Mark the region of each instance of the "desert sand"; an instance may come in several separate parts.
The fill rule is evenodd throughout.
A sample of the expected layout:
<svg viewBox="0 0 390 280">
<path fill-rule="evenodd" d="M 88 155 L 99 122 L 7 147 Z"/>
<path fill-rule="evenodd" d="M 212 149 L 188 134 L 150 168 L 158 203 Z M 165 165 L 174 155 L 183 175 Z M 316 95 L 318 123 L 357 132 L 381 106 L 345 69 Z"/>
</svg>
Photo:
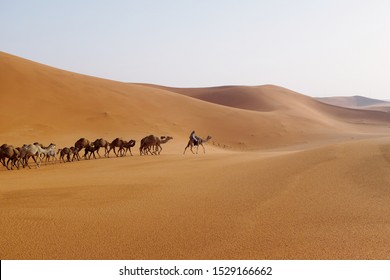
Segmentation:
<svg viewBox="0 0 390 280">
<path fill-rule="evenodd" d="M 102 137 L 110 141 L 117 137 L 136 139 L 137 143 L 133 150 L 134 156 L 103 158 L 66 163 L 44 164 L 39 168 L 10 170 L 0 167 L 0 259 L 388 259 L 390 255 L 390 149 L 389 112 L 351 109 L 322 103 L 310 97 L 273 85 L 252 87 L 242 86 L 190 89 L 178 89 L 152 85 L 124 83 L 82 75 L 54 68 L 0 52 L 0 142 L 17 146 L 38 141 L 45 144 L 56 143 L 58 147 L 70 146 L 82 136 L 92 140 Z M 140 156 L 138 150 L 140 138 L 150 134 L 172 136 L 173 140 L 164 145 L 160 156 Z M 198 154 L 182 153 L 193 128 L 202 137 L 209 135 L 213 137 Z"/>
</svg>

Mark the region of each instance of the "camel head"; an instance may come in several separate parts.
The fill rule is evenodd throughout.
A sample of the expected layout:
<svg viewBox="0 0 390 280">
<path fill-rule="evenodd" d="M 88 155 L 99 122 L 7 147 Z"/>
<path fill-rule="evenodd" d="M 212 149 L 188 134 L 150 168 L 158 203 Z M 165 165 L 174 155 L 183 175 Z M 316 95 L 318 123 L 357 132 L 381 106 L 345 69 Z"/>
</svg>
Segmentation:
<svg viewBox="0 0 390 280">
<path fill-rule="evenodd" d="M 56 149 L 56 144 L 51 143 L 48 147 L 47 149 Z"/>
<path fill-rule="evenodd" d="M 162 136 L 161 138 L 161 142 L 164 143 L 168 142 L 168 141 L 173 139 L 173 137 L 169 136 Z"/>
<path fill-rule="evenodd" d="M 136 141 L 132 139 L 128 142 L 129 147 L 134 147 L 136 143 Z"/>
</svg>

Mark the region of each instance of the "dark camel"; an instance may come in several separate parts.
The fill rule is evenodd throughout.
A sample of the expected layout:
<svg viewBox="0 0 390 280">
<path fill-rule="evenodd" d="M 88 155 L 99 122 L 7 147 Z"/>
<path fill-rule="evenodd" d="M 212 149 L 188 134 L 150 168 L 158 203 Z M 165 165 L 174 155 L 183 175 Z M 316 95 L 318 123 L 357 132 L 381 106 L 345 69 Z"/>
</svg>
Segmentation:
<svg viewBox="0 0 390 280">
<path fill-rule="evenodd" d="M 196 154 L 198 154 L 198 150 L 199 146 L 202 146 L 205 154 L 205 149 L 203 145 L 203 143 L 205 143 L 211 139 L 212 138 L 211 136 L 207 136 L 206 139 L 203 139 L 199 137 L 197 137 L 198 141 L 196 144 L 193 138 L 190 138 L 188 143 L 184 150 L 183 154 L 185 154 L 187 148 L 190 147 L 191 152 L 194 154 L 193 147 L 195 146 L 197 147 Z"/>
</svg>

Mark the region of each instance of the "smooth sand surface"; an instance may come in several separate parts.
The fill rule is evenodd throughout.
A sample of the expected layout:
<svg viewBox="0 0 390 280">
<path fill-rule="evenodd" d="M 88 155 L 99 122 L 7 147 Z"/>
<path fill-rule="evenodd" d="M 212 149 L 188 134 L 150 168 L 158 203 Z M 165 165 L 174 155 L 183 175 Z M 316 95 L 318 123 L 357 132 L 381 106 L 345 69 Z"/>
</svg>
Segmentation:
<svg viewBox="0 0 390 280">
<path fill-rule="evenodd" d="M 54 141 L 59 147 L 70 146 L 81 136 L 92 140 L 101 137 L 111 140 L 117 137 L 137 139 L 134 156 L 103 158 L 66 163 L 45 164 L 38 168 L 8 171 L 0 166 L 0 259 L 388 259 L 390 255 L 390 130 L 388 113 L 349 109 L 323 104 L 311 98 L 276 86 L 254 87 L 225 87 L 233 102 L 225 104 L 224 91 L 220 94 L 211 89 L 191 89 L 205 96 L 213 95 L 214 100 L 206 100 L 167 88 L 145 85 L 128 84 L 85 76 L 52 68 L 0 52 L 0 118 L 0 142 L 17 145 L 38 141 L 47 144 Z M 137 150 L 141 137 L 151 134 L 174 136 L 173 140 L 164 144 L 161 156 L 140 156 Z M 198 155 L 182 154 L 190 133 L 194 128 L 200 136 L 213 135 L 212 141 L 205 145 L 206 154 L 200 149 Z M 242 108 L 251 103 L 253 108 Z"/>
</svg>

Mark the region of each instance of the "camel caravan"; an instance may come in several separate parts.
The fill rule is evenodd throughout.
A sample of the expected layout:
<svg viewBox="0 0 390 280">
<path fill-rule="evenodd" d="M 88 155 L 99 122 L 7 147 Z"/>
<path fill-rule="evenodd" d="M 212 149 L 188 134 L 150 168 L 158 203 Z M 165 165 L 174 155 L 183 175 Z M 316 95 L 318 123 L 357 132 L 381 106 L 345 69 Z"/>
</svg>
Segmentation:
<svg viewBox="0 0 390 280">
<path fill-rule="evenodd" d="M 81 138 L 75 142 L 74 146 L 57 149 L 56 143 L 45 146 L 37 142 L 33 144 L 26 144 L 21 147 L 15 147 L 11 145 L 4 144 L 0 146 L 0 161 L 4 167 L 10 170 L 15 168 L 26 167 L 31 168 L 30 164 L 33 161 L 38 169 L 43 162 L 47 164 L 59 162 L 60 163 L 71 162 L 76 160 L 78 161 L 83 158 L 88 160 L 92 157 L 95 159 L 103 157 L 109 158 L 111 151 L 117 157 L 123 157 L 129 154 L 133 156 L 131 149 L 135 146 L 136 141 L 132 139 L 128 141 L 116 137 L 111 143 L 101 137 L 92 142 L 85 138 Z M 170 136 L 164 136 L 158 137 L 152 134 L 141 139 L 139 150 L 140 155 L 160 155 L 163 148 L 161 146 L 174 138 Z M 204 139 L 191 134 L 187 145 L 184 150 L 184 155 L 188 147 L 194 155 L 193 147 L 196 147 L 197 154 L 200 145 L 203 149 L 203 153 L 206 153 L 203 144 L 210 140 L 211 135 Z"/>
<path fill-rule="evenodd" d="M 116 137 L 111 143 L 101 137 L 92 142 L 85 138 L 79 138 L 72 147 L 66 147 L 57 149 L 56 144 L 52 144 L 45 146 L 37 142 L 33 144 L 26 144 L 21 147 L 15 147 L 11 145 L 4 144 L 0 146 L 0 161 L 5 168 L 9 170 L 16 168 L 25 167 L 31 168 L 30 164 L 33 161 L 38 169 L 43 162 L 47 164 L 59 162 L 60 163 L 71 162 L 76 160 L 78 161 L 83 158 L 88 160 L 92 157 L 95 159 L 104 157 L 109 158 L 111 151 L 117 157 L 123 157 L 129 154 L 133 156 L 131 149 L 135 146 L 136 140 L 132 139 L 128 141 Z M 174 138 L 170 136 L 164 136 L 158 137 L 153 135 L 149 135 L 141 139 L 139 149 L 140 155 L 160 155 L 163 149 L 161 146 Z M 197 147 L 196 154 L 200 145 L 205 153 L 204 143 L 211 139 L 209 135 L 205 140 L 199 137 L 195 138 L 190 137 L 188 144 L 185 148 L 184 153 L 188 147 L 194 154 L 193 147 Z"/>
</svg>

